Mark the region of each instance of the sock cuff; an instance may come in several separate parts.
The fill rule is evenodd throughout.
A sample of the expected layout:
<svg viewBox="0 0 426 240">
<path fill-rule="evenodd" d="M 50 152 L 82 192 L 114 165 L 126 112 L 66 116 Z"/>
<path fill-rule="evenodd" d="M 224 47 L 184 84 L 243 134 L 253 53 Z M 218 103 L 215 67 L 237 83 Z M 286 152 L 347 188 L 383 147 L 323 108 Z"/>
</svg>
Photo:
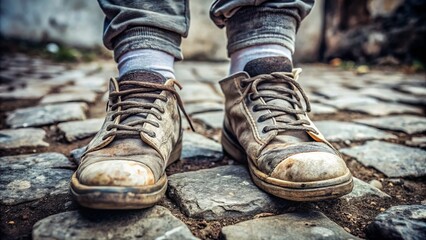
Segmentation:
<svg viewBox="0 0 426 240">
<path fill-rule="evenodd" d="M 283 46 L 276 44 L 263 44 L 261 45 L 256 45 L 241 49 L 231 54 L 231 60 L 230 73 L 232 74 L 243 70 L 248 62 L 253 60 L 262 58 L 281 57 L 287 58 L 289 62 L 291 62 L 292 54 L 289 49 Z M 281 60 L 275 63 L 280 64 Z"/>
<path fill-rule="evenodd" d="M 174 56 L 169 54 L 169 53 L 163 51 L 152 49 L 137 49 L 135 50 L 131 50 L 122 54 L 117 60 L 118 65 L 118 69 L 123 64 L 129 61 L 136 60 L 137 60 L 141 58 L 156 57 L 153 59 L 161 61 L 158 61 L 168 66 L 173 66 L 174 62 Z"/>
<path fill-rule="evenodd" d="M 135 27 L 127 30 L 122 34 L 118 37 L 113 40 L 114 52 L 114 58 L 117 63 L 119 59 L 125 53 L 133 50 L 142 49 L 150 49 L 162 51 L 174 56 L 174 58 L 178 60 L 182 60 L 183 58 L 180 47 L 181 41 L 181 36 L 176 33 L 162 29 L 146 26 L 139 27 Z"/>
<path fill-rule="evenodd" d="M 301 21 L 301 18 L 297 11 L 297 8 L 280 9 L 268 7 L 243 7 L 234 14 L 226 23 L 228 42 L 227 48 L 229 56 L 240 49 L 262 44 L 277 44 L 285 47 L 290 50 L 293 55 L 294 52 L 295 38 L 297 30 Z"/>
<path fill-rule="evenodd" d="M 291 54 L 290 50 L 285 47 L 281 45 L 275 44 L 260 44 L 258 45 L 252 46 L 245 48 L 239 50 L 232 53 L 231 56 L 231 60 L 238 60 L 244 58 L 249 58 L 253 59 L 262 57 L 279 56 L 284 56 L 290 59 L 291 59 Z"/>
<path fill-rule="evenodd" d="M 148 70 L 159 73 L 167 78 L 174 78 L 174 71 L 173 67 L 174 63 L 174 56 L 167 53 L 159 50 L 149 49 L 135 49 L 127 52 L 121 55 L 118 60 L 118 68 L 120 77 L 130 72 L 136 71 L 142 69 Z"/>
</svg>

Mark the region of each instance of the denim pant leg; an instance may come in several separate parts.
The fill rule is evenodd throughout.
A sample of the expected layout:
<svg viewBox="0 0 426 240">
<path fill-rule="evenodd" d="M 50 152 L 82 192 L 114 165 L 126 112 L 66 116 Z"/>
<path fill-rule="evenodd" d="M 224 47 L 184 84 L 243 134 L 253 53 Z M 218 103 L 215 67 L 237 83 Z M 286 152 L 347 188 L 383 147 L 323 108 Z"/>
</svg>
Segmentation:
<svg viewBox="0 0 426 240">
<path fill-rule="evenodd" d="M 226 26 L 228 41 L 227 49 L 229 55 L 243 48 L 261 44 L 279 44 L 289 49 L 292 53 L 294 52 L 295 38 L 296 33 L 302 19 L 307 16 L 314 4 L 314 0 L 216 0 L 212 5 L 210 11 L 210 17 L 218 27 L 222 28 Z"/>
<path fill-rule="evenodd" d="M 189 6 L 188 0 L 163 0 L 159 1 L 151 0 L 97 0 L 105 15 L 103 41 L 105 46 L 109 49 L 114 51 L 114 57 L 116 62 L 120 56 L 130 50 L 149 48 L 163 51 L 173 55 L 176 59 L 181 60 L 182 56 L 180 48 L 181 38 L 187 36 L 189 27 Z"/>
</svg>

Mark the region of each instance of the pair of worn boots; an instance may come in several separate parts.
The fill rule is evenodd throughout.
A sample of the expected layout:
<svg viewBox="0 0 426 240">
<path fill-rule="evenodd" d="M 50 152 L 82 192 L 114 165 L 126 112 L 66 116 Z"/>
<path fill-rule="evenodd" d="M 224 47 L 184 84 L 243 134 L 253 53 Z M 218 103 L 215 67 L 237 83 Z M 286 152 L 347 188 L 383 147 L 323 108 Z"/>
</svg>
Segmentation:
<svg viewBox="0 0 426 240">
<path fill-rule="evenodd" d="M 244 71 L 233 75 L 219 82 L 225 96 L 225 115 L 222 136 L 222 144 L 224 152 L 236 160 L 247 163 L 254 183 L 264 191 L 284 199 L 296 201 L 312 201 L 339 197 L 350 192 L 353 188 L 352 175 L 339 154 L 318 130 L 307 116 L 310 107 L 309 102 L 297 80 L 301 69 L 292 69 L 292 65 L 284 58 L 273 57 L 254 60 L 246 65 Z M 101 209 L 134 209 L 150 207 L 159 201 L 165 194 L 167 185 L 166 167 L 180 158 L 182 147 L 181 111 L 187 116 L 183 109 L 182 102 L 175 88 L 179 83 L 172 79 L 167 80 L 158 73 L 140 70 L 126 74 L 118 80 L 111 79 L 109 100 L 106 119 L 101 129 L 89 144 L 78 169 L 71 179 L 71 193 L 82 206 Z"/>
</svg>

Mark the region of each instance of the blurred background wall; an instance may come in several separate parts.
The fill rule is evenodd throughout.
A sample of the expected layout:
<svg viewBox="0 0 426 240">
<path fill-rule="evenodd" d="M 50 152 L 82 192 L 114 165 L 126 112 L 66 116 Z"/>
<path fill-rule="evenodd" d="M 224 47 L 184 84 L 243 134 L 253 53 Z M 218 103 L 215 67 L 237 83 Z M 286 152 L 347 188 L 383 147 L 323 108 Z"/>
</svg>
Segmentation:
<svg viewBox="0 0 426 240">
<path fill-rule="evenodd" d="M 298 34 L 295 57 L 296 61 L 303 62 L 328 61 L 333 58 L 340 58 L 362 62 L 389 64 L 409 63 L 413 61 L 420 61 L 425 62 L 426 54 L 426 0 L 317 0 L 314 9 L 302 25 Z M 102 46 L 101 34 L 102 30 L 103 15 L 96 0 L 0 0 L 0 34 L 3 39 L 16 39 L 42 43 L 54 42 L 81 48 L 93 48 Z M 216 28 L 209 18 L 208 13 L 211 0 L 190 1 L 191 13 L 191 26 L 189 37 L 185 39 L 182 46 L 186 59 L 219 61 L 226 59 L 226 44 L 224 31 Z"/>
<path fill-rule="evenodd" d="M 101 38 L 102 30 L 103 13 L 99 8 L 97 1 L 93 0 L 0 0 L 0 34 L 4 37 L 8 38 L 21 39 L 38 42 L 56 42 L 78 47 L 89 48 L 102 44 Z"/>
</svg>

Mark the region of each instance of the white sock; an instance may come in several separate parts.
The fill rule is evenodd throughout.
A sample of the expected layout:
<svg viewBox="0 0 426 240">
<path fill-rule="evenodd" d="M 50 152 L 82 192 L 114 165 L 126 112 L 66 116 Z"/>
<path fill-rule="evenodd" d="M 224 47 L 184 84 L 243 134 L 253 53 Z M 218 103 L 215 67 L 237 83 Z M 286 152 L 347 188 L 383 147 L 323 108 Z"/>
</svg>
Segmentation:
<svg viewBox="0 0 426 240">
<path fill-rule="evenodd" d="M 290 50 L 283 46 L 276 44 L 264 44 L 262 45 L 258 45 L 245 48 L 239 50 L 231 54 L 231 59 L 230 74 L 233 74 L 237 72 L 243 71 L 246 64 L 252 60 L 260 58 L 267 57 L 282 56 L 287 58 L 292 62 L 292 54 Z"/>
<path fill-rule="evenodd" d="M 173 66 L 174 64 L 174 56 L 162 51 L 150 49 L 138 49 L 127 52 L 118 58 L 118 63 L 119 77 L 123 76 L 126 73 L 133 70 L 144 69 L 154 71 L 159 73 L 167 79 L 173 79 L 175 78 Z"/>
</svg>

